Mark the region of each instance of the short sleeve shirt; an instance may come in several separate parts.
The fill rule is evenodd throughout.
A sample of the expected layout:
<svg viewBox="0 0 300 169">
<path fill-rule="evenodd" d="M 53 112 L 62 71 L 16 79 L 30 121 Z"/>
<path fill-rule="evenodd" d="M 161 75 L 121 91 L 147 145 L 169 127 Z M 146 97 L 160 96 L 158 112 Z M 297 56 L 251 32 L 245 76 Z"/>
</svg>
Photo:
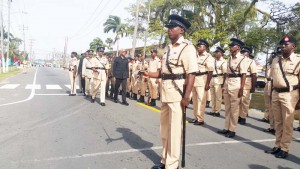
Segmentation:
<svg viewBox="0 0 300 169">
<path fill-rule="evenodd" d="M 255 74 L 257 73 L 257 69 L 256 62 L 254 60 L 247 57 L 245 59 L 247 71 L 246 76 L 247 76 L 246 79 L 244 89 L 248 89 L 247 90 L 251 89 L 252 85 L 252 81 L 250 76 L 251 74 Z"/>
<path fill-rule="evenodd" d="M 157 72 L 159 68 L 160 70 L 161 68 L 161 62 L 159 58 L 155 57 L 155 58 L 150 60 L 149 65 L 149 72 Z"/>
<path fill-rule="evenodd" d="M 216 77 L 213 77 L 212 82 L 213 86 L 215 83 L 216 85 L 219 84 L 217 85 L 223 84 L 224 78 L 223 74 L 226 74 L 227 72 L 227 61 L 222 57 L 218 60 L 214 59 L 214 70 L 213 75 Z"/>
<path fill-rule="evenodd" d="M 210 53 L 204 52 L 203 54 L 199 55 L 198 54 L 197 60 L 198 66 L 200 73 L 211 71 L 211 73 L 214 69 L 214 59 Z M 205 75 L 197 76 L 195 77 L 195 81 L 194 86 L 205 86 L 207 79 L 207 74 L 203 74 Z"/>
</svg>

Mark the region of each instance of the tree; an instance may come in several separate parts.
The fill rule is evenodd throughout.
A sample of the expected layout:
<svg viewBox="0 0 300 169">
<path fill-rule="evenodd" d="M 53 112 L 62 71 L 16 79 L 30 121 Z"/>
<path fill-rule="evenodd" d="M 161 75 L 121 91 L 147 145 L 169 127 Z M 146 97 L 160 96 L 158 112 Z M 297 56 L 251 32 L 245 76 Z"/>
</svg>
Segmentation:
<svg viewBox="0 0 300 169">
<path fill-rule="evenodd" d="M 94 39 L 93 40 L 90 44 L 90 49 L 94 50 L 95 52 L 97 48 L 103 46 L 104 46 L 104 44 L 102 40 L 98 37 Z"/>
<path fill-rule="evenodd" d="M 127 25 L 123 23 L 121 23 L 121 18 L 117 16 L 110 15 L 109 17 L 103 25 L 104 27 L 104 33 L 107 33 L 111 31 L 116 34 L 115 38 L 114 43 L 117 43 L 117 54 L 118 56 L 119 44 L 119 39 L 125 35 L 127 35 Z"/>
<path fill-rule="evenodd" d="M 112 45 L 114 41 L 112 40 L 114 39 L 108 38 L 105 40 L 105 42 L 107 45 L 109 50 L 113 49 L 112 48 Z"/>
</svg>

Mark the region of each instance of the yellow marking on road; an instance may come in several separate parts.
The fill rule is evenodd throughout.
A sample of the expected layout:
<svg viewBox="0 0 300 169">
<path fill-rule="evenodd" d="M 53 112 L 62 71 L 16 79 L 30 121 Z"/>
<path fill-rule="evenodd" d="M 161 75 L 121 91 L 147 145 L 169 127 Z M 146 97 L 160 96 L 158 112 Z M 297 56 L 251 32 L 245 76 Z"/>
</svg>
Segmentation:
<svg viewBox="0 0 300 169">
<path fill-rule="evenodd" d="M 159 113 L 162 112 L 158 109 L 147 105 L 146 104 L 137 102 L 137 104 L 143 107 L 151 110 L 155 112 Z"/>
</svg>

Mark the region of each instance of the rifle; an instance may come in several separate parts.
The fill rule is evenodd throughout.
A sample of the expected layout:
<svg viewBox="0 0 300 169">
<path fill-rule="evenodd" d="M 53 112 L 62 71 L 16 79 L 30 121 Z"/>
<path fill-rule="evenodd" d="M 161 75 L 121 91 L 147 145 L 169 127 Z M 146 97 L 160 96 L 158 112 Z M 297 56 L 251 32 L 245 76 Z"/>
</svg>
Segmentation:
<svg viewBox="0 0 300 169">
<path fill-rule="evenodd" d="M 182 154 L 181 167 L 184 168 L 185 166 L 185 148 L 186 142 L 185 144 L 186 138 L 186 107 L 183 107 L 185 108 L 181 108 L 183 109 L 182 120 L 183 124 L 182 133 L 182 140 L 183 138 L 182 143 Z"/>
</svg>

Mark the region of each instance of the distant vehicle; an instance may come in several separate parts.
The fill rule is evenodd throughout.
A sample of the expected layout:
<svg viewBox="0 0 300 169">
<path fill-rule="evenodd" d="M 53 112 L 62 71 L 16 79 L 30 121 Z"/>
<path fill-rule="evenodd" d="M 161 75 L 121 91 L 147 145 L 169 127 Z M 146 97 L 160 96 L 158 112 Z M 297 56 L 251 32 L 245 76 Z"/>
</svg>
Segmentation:
<svg viewBox="0 0 300 169">
<path fill-rule="evenodd" d="M 256 88 L 264 88 L 266 84 L 264 81 L 257 81 L 256 84 Z"/>
</svg>

